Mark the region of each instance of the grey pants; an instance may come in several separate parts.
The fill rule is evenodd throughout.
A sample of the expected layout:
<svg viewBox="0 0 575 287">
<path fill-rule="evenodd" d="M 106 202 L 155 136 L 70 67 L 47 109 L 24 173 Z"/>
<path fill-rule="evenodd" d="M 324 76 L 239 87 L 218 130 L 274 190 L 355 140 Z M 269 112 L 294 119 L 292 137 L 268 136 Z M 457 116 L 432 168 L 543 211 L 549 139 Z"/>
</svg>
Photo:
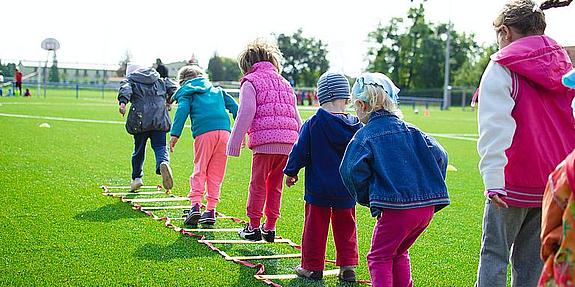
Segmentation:
<svg viewBox="0 0 575 287">
<path fill-rule="evenodd" d="M 499 208 L 488 201 L 485 206 L 483 221 L 483 229 L 482 242 L 476 287 L 506 287 L 507 267 L 510 260 L 512 267 L 512 287 L 536 287 L 544 264 L 540 258 L 540 250 L 541 208 L 519 208 L 515 207 Z"/>
</svg>

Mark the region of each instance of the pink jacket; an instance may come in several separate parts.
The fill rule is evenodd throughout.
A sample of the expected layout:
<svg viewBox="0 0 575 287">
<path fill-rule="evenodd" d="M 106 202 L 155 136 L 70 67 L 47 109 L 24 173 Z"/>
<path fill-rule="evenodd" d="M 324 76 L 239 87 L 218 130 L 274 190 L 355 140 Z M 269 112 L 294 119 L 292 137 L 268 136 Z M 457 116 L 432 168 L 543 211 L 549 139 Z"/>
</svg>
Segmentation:
<svg viewBox="0 0 575 287">
<path fill-rule="evenodd" d="M 502 49 L 491 57 L 492 61 L 485 72 L 480 89 L 480 99 L 479 124 L 480 136 L 478 147 L 481 156 L 480 169 L 487 189 L 501 189 L 505 200 L 509 205 L 521 207 L 540 207 L 548 176 L 554 169 L 575 147 L 575 124 L 570 106 L 575 93 L 561 85 L 561 77 L 572 69 L 572 64 L 565 50 L 549 37 L 542 35 L 521 38 Z M 496 152 L 501 152 L 502 159 L 498 165 Z M 481 111 L 482 104 L 487 111 Z M 499 176 L 499 170 L 504 171 Z"/>
<path fill-rule="evenodd" d="M 279 154 L 289 154 L 293 145 L 297 140 L 301 123 L 297 109 L 295 96 L 291 87 L 287 81 L 278 74 L 272 63 L 268 62 L 259 62 L 254 64 L 251 71 L 241 79 L 242 87 L 240 91 L 240 108 L 228 147 L 228 154 L 234 156 L 239 155 L 239 147 L 244 136 L 243 125 L 250 124 L 247 132 L 249 136 L 248 146 L 256 153 Z M 252 92 L 245 93 L 247 87 L 255 92 L 255 105 L 253 104 Z M 245 105 L 254 105 L 255 113 L 250 113 Z M 241 121 L 250 121 L 248 123 Z"/>
</svg>

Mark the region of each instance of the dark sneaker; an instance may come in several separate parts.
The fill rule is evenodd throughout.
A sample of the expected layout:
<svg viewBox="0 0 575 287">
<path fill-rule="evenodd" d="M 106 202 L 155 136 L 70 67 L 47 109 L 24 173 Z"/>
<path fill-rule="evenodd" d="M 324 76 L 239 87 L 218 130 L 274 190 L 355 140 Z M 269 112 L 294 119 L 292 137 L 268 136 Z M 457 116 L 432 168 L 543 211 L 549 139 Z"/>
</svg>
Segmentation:
<svg viewBox="0 0 575 287">
<path fill-rule="evenodd" d="M 239 236 L 244 239 L 252 241 L 258 241 L 262 240 L 262 236 L 260 228 L 258 228 L 252 229 L 249 225 L 248 223 L 245 228 L 238 231 Z"/>
<path fill-rule="evenodd" d="M 173 187 L 173 178 L 172 171 L 170 167 L 168 162 L 162 162 L 160 165 L 160 173 L 162 177 L 162 183 L 163 187 L 167 190 L 171 190 Z"/>
<path fill-rule="evenodd" d="M 199 204 L 195 204 L 188 213 L 184 222 L 185 225 L 189 225 L 196 226 L 201 216 L 200 206 Z"/>
<path fill-rule="evenodd" d="M 355 266 L 342 266 L 341 265 L 339 274 L 338 276 L 341 281 L 350 282 L 354 282 L 356 281 L 356 277 Z"/>
<path fill-rule="evenodd" d="M 207 210 L 205 211 L 204 211 L 199 220 L 199 223 L 203 225 L 214 225 L 216 221 L 216 215 L 215 210 Z"/>
<path fill-rule="evenodd" d="M 297 268 L 296 266 L 295 272 L 298 276 L 306 278 L 313 280 L 322 280 L 323 276 L 323 271 L 312 271 L 305 269 L 300 266 L 298 266 Z"/>
<path fill-rule="evenodd" d="M 264 240 L 268 242 L 273 243 L 275 239 L 275 230 L 267 230 L 267 231 L 263 228 L 261 228 L 261 233 Z"/>
</svg>

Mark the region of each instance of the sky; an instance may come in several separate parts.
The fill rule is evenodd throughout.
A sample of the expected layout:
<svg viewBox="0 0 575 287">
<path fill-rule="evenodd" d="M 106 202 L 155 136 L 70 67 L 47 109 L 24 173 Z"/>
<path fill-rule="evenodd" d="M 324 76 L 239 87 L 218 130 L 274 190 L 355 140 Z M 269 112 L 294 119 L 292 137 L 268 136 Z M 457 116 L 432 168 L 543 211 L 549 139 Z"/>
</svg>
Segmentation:
<svg viewBox="0 0 575 287">
<path fill-rule="evenodd" d="M 3 1 L 1 6 L 3 27 L 0 45 L 0 59 L 3 63 L 22 60 L 38 61 L 47 59 L 47 52 L 41 49 L 40 44 L 42 40 L 49 37 L 57 39 L 62 47 L 57 52 L 59 63 L 95 63 L 116 66 L 128 50 L 134 63 L 150 66 L 158 57 L 165 63 L 190 59 L 195 54 L 201 66 L 206 67 L 209 59 L 216 52 L 221 56 L 236 58 L 247 43 L 259 37 L 272 38 L 274 34 L 290 34 L 302 27 L 304 36 L 320 39 L 328 44 L 330 69 L 355 76 L 366 68 L 367 35 L 377 27 L 379 23 L 387 24 L 392 17 L 404 17 L 411 5 L 419 5 L 420 0 L 339 1 L 309 0 L 269 1 L 260 0 L 158 1 L 142 0 L 138 1 L 110 0 L 89 1 L 39 0 L 20 0 L 16 1 Z M 477 42 L 490 44 L 496 40 L 491 23 L 505 2 L 501 0 L 429 0 L 424 2 L 427 20 L 435 23 L 452 21 L 456 30 L 475 34 Z M 574 23 L 575 3 L 568 7 L 547 10 L 547 34 L 563 45 L 575 45 L 575 34 Z"/>
</svg>

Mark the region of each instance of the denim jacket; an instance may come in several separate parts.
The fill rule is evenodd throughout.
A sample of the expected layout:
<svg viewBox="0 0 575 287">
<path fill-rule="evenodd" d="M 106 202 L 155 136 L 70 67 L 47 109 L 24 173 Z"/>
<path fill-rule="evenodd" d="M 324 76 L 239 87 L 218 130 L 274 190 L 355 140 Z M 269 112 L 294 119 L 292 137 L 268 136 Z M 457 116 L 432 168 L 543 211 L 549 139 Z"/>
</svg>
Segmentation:
<svg viewBox="0 0 575 287">
<path fill-rule="evenodd" d="M 448 159 L 447 153 L 436 140 L 422 132 L 416 127 L 403 121 L 396 116 L 384 110 L 372 112 L 368 123 L 358 131 L 348 146 L 340 167 L 340 173 L 344 183 L 351 195 L 359 204 L 370 207 L 373 216 L 379 216 L 383 209 L 407 209 L 432 206 L 438 211 L 450 203 L 445 180 Z"/>
</svg>

